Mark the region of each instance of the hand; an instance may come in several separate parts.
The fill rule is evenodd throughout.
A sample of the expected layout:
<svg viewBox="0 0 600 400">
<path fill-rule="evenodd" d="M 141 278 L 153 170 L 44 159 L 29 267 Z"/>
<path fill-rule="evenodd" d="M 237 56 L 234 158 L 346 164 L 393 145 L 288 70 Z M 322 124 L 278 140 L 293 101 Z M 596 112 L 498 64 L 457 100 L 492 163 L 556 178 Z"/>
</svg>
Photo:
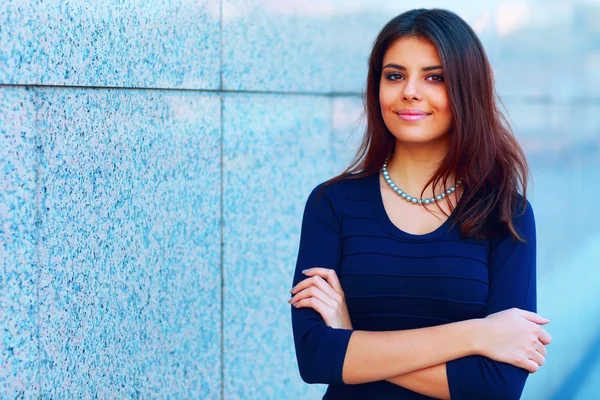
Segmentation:
<svg viewBox="0 0 600 400">
<path fill-rule="evenodd" d="M 483 321 L 485 328 L 482 333 L 481 342 L 481 354 L 494 360 L 511 364 L 525 369 L 532 373 L 536 372 L 545 362 L 546 352 L 545 346 L 551 342 L 551 335 L 538 325 L 548 324 L 549 320 L 534 313 L 516 308 L 512 308 L 488 315 Z"/>
<path fill-rule="evenodd" d="M 327 325 L 334 328 L 353 329 L 348 310 L 346 305 L 344 293 L 337 275 L 333 269 L 315 267 L 302 272 L 310 277 L 299 282 L 291 291 L 294 295 L 288 302 L 298 308 L 312 308 L 320 314 Z"/>
</svg>

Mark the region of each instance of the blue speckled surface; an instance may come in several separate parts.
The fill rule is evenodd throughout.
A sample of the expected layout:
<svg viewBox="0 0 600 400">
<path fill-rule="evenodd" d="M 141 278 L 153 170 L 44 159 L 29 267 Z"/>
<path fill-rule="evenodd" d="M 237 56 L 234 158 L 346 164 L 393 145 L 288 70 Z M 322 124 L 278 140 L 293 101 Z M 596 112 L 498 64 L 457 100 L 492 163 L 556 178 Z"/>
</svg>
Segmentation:
<svg viewBox="0 0 600 400">
<path fill-rule="evenodd" d="M 20 88 L 0 88 L 0 398 L 33 398 L 38 392 L 39 373 L 38 368 L 38 345 L 36 323 L 38 307 L 37 294 L 38 282 L 36 252 L 37 237 L 36 232 L 36 171 L 38 160 L 36 152 L 36 141 L 34 124 L 35 112 L 31 98 L 31 91 Z"/>
<path fill-rule="evenodd" d="M 220 194 L 219 97 L 210 95 L 106 90 L 39 90 L 36 97 L 38 128 L 42 147 L 39 183 L 41 218 L 40 247 L 40 305 L 41 393 L 47 397 L 152 398 L 216 398 L 220 393 Z"/>
<path fill-rule="evenodd" d="M 356 96 L 354 97 L 334 97 L 332 100 L 332 134 L 333 148 L 335 163 L 334 172 L 336 175 L 342 173 L 349 166 L 357 151 L 363 138 L 366 125 L 366 120 L 363 114 L 363 103 L 360 97 Z"/>
<path fill-rule="evenodd" d="M 330 20 L 327 14 L 323 12 L 331 8 L 331 0 L 321 1 L 222 0 L 223 14 L 223 71 L 223 88 L 229 90 L 258 90 L 304 92 L 317 92 L 322 93 L 331 91 L 330 69 L 331 63 L 331 38 L 329 26 Z"/>
<path fill-rule="evenodd" d="M 104 2 L 89 2 L 82 0 L 64 0 L 53 2 L 38 0 L 30 2 L 7 0 L 0 3 L 0 83 L 89 86 L 214 89 L 219 88 L 220 52 L 220 0 L 175 0 L 167 2 L 148 2 L 111 0 Z"/>
<path fill-rule="evenodd" d="M 80 0 L 22 2 L 9 0 L 0 4 L 0 327 L 0 398 L 167 398 L 240 399 L 321 398 L 324 386 L 302 383 L 296 365 L 287 300 L 297 250 L 303 205 L 312 186 L 344 170 L 363 134 L 364 122 L 360 118 L 368 52 L 377 32 L 394 15 L 414 7 L 449 7 L 465 18 L 479 34 L 491 59 L 499 91 L 530 160 L 534 184 L 531 193 L 538 229 L 538 306 L 542 313 L 554 319 L 548 329 L 554 338 L 546 365 L 529 379 L 522 399 L 545 400 L 579 388 L 567 376 L 587 373 L 583 359 L 600 332 L 597 261 L 600 257 L 600 211 L 593 199 L 600 197 L 600 78 L 600 37 L 597 29 L 600 7 L 589 2 L 532 2 L 407 0 L 397 4 L 379 0 L 211 0 L 138 3 L 130 0 L 88 4 Z M 591 392 L 592 370 L 580 395 Z M 32 90 L 13 85 L 37 85 Z"/>
<path fill-rule="evenodd" d="M 322 97 L 266 95 L 231 95 L 224 98 L 224 266 L 225 297 L 224 320 L 225 399 L 255 399 L 294 398 L 296 394 L 317 395 L 323 392 L 322 385 L 308 387 L 302 382 L 298 374 L 292 340 L 289 297 L 295 265 L 301 220 L 305 202 L 313 187 L 331 176 L 333 164 L 331 153 L 330 122 L 330 100 Z"/>
</svg>

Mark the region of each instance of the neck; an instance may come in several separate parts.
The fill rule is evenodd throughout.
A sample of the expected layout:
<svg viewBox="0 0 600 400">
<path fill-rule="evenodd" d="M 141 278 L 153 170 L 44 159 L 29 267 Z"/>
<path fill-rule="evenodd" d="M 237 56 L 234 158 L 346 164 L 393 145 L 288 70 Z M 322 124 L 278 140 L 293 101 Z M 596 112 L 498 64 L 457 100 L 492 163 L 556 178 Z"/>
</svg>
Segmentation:
<svg viewBox="0 0 600 400">
<path fill-rule="evenodd" d="M 420 196 L 422 190 L 427 182 L 432 176 L 447 153 L 449 148 L 449 140 L 445 137 L 437 142 L 424 144 L 404 143 L 396 140 L 394 155 L 388 162 L 387 168 L 391 178 L 401 189 L 414 196 Z M 425 189 L 425 196 L 431 196 L 439 194 L 443 190 L 442 185 L 441 181 L 434 189 L 431 184 Z M 450 176 L 447 183 L 449 187 L 454 184 L 454 177 Z"/>
</svg>

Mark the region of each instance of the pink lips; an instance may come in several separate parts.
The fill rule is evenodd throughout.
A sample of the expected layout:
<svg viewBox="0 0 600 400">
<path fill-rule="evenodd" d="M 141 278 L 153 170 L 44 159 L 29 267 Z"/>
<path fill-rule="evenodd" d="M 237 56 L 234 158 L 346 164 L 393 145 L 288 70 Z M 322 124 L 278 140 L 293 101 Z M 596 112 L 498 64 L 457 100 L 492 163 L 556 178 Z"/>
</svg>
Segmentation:
<svg viewBox="0 0 600 400">
<path fill-rule="evenodd" d="M 397 113 L 402 120 L 410 122 L 419 121 L 424 119 L 428 117 L 430 114 L 420 110 L 412 109 L 404 109 L 397 112 Z"/>
</svg>

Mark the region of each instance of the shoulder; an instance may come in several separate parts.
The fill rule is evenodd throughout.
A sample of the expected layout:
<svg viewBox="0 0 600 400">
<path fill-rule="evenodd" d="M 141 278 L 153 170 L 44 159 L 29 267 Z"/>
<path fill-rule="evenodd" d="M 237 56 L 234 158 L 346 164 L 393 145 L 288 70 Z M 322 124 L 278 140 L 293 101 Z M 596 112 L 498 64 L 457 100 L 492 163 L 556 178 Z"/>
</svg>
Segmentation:
<svg viewBox="0 0 600 400">
<path fill-rule="evenodd" d="M 376 178 L 375 174 L 365 176 L 358 174 L 348 174 L 341 177 L 325 181 L 320 183 L 312 189 L 305 204 L 305 213 L 316 213 L 320 215 L 330 215 L 341 221 L 341 215 L 353 208 L 353 204 L 357 204 L 355 200 L 366 200 L 370 199 L 370 191 L 372 180 Z"/>
<path fill-rule="evenodd" d="M 518 193 L 514 196 L 512 213 L 510 221 L 498 218 L 497 212 L 494 213 L 494 224 L 495 228 L 491 230 L 491 238 L 495 242 L 512 239 L 512 241 L 521 242 L 515 238 L 510 229 L 509 224 L 520 237 L 526 242 L 535 241 L 536 234 L 535 225 L 535 218 L 532 203 L 522 195 Z"/>
<path fill-rule="evenodd" d="M 517 193 L 515 203 L 515 208 L 512 217 L 512 221 L 515 226 L 523 226 L 523 227 L 535 224 L 535 219 L 532 204 L 522 195 Z"/>
<path fill-rule="evenodd" d="M 311 190 L 309 197 L 309 201 L 316 201 L 323 197 L 327 198 L 331 202 L 336 203 L 343 202 L 344 199 L 360 197 L 365 197 L 369 192 L 369 183 L 376 178 L 374 173 L 370 175 L 352 174 L 346 174 L 335 180 L 330 179 L 320 183 Z"/>
<path fill-rule="evenodd" d="M 531 203 L 519 194 L 517 197 L 517 202 L 512 219 L 514 229 L 525 242 L 535 243 L 536 239 L 535 217 Z"/>
</svg>

